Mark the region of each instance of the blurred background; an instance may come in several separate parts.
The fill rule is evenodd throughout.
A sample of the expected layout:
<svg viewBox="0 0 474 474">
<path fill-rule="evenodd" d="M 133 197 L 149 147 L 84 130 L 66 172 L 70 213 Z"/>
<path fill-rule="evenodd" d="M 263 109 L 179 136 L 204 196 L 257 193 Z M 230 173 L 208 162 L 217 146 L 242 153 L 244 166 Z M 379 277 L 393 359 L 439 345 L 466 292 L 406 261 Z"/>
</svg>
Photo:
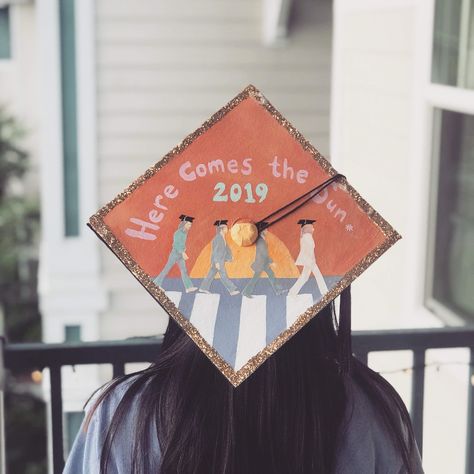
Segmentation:
<svg viewBox="0 0 474 474">
<path fill-rule="evenodd" d="M 0 311 L 3 316 L 6 351 L 4 434 L 0 436 L 8 473 L 31 474 L 58 472 L 82 421 L 84 403 L 93 390 L 113 376 L 111 364 L 95 364 L 92 348 L 82 363 L 70 367 L 60 353 L 51 369 L 34 362 L 44 354 L 36 343 L 60 344 L 65 348 L 77 348 L 84 342 L 121 340 L 162 334 L 169 318 L 108 249 L 85 227 L 89 217 L 251 82 L 256 86 L 404 237 L 353 286 L 353 330 L 395 334 L 401 342 L 368 355 L 369 365 L 387 377 L 416 414 L 426 473 L 474 473 L 473 408 L 473 338 L 467 340 L 474 318 L 474 13 L 473 0 L 172 0 L 0 0 Z M 407 343 L 421 328 L 437 328 L 432 339 L 428 330 L 423 333 L 424 352 L 387 350 Z M 144 366 L 126 363 L 126 372 Z"/>
</svg>

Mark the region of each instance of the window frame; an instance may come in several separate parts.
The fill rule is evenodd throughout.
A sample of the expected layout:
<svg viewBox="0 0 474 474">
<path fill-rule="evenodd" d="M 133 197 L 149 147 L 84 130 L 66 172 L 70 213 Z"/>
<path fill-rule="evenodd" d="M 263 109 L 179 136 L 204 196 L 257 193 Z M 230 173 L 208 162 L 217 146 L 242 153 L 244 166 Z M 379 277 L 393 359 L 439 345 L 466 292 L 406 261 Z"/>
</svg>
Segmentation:
<svg viewBox="0 0 474 474">
<path fill-rule="evenodd" d="M 65 434 L 64 439 L 64 449 L 66 457 L 70 453 L 74 442 L 85 416 L 84 411 L 74 410 L 76 411 L 65 411 L 63 418 L 63 424 L 65 425 L 64 434 Z M 77 424 L 73 428 L 73 423 Z"/>
<path fill-rule="evenodd" d="M 15 58 L 15 40 L 14 42 L 16 28 L 14 23 L 15 15 L 13 14 L 13 10 L 12 5 L 7 3 L 2 8 L 8 8 L 9 26 L 9 36 L 10 46 L 9 57 L 0 57 L 0 66 L 7 65 L 5 66 L 11 65 Z"/>
<path fill-rule="evenodd" d="M 61 0 L 58 5 L 59 15 L 58 14 L 60 47 L 59 61 L 60 67 L 62 135 L 62 160 L 63 176 L 64 234 L 66 238 L 74 238 L 79 237 L 81 232 L 80 219 L 80 178 L 79 174 L 78 113 L 77 61 L 76 8 L 76 0 Z"/>
<path fill-rule="evenodd" d="M 424 89 L 423 106 L 426 112 L 424 123 L 426 134 L 424 141 L 424 157 L 427 162 L 426 176 L 428 176 L 427 211 L 428 218 L 426 224 L 426 246 L 424 272 L 424 284 L 423 305 L 440 319 L 444 324 L 457 326 L 471 323 L 464 316 L 454 311 L 435 298 L 433 293 L 434 277 L 434 263 L 436 214 L 438 199 L 438 186 L 440 159 L 440 146 L 442 111 L 446 110 L 467 115 L 474 116 L 474 90 L 455 85 L 448 85 L 433 82 L 432 71 L 435 7 L 436 0 L 431 0 L 429 6 L 431 23 L 427 29 L 429 33 L 429 56 L 428 67 L 425 72 L 426 82 Z M 463 1 L 463 11 L 467 2 Z"/>
<path fill-rule="evenodd" d="M 471 12 L 474 7 L 474 0 L 460 0 L 459 10 L 458 33 L 459 31 L 458 46 L 458 54 L 456 60 L 456 84 L 450 86 L 464 88 L 467 81 L 468 56 L 470 27 L 470 16 Z M 432 66 L 430 75 L 431 81 L 435 84 L 441 84 L 450 85 L 439 81 L 433 81 L 434 71 Z M 435 42 L 435 32 L 433 27 L 433 46 Z M 434 9 L 436 8 L 436 0 L 434 0 Z M 434 24 L 436 24 L 435 15 L 433 19 Z M 431 51 L 434 53 L 434 46 Z M 454 2 L 451 0 L 451 6 Z M 434 16 L 437 12 L 434 10 Z"/>
<path fill-rule="evenodd" d="M 82 324 L 78 322 L 79 323 L 68 323 L 64 324 L 64 342 L 69 343 L 78 343 L 82 341 Z M 71 330 L 77 331 L 79 336 L 77 339 L 76 337 L 72 338 L 70 337 L 71 333 L 68 331 L 73 331 Z"/>
</svg>

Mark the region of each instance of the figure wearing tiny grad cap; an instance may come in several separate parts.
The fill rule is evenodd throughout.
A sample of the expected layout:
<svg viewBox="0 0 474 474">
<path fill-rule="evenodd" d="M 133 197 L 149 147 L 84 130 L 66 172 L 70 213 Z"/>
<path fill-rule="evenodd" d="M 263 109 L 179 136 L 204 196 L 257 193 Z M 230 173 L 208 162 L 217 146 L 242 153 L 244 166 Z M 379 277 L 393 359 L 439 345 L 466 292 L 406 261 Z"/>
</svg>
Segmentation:
<svg viewBox="0 0 474 474">
<path fill-rule="evenodd" d="M 186 242 L 189 231 L 195 218 L 184 214 L 179 216 L 180 222 L 173 236 L 173 242 L 171 251 L 167 262 L 160 274 L 154 279 L 154 283 L 159 287 L 162 288 L 163 281 L 174 265 L 177 264 L 181 274 L 182 281 L 185 287 L 185 291 L 189 293 L 197 290 L 197 287 L 194 286 L 188 274 L 185 262 L 188 258 L 186 251 Z"/>
<path fill-rule="evenodd" d="M 296 260 L 295 264 L 303 267 L 301 274 L 288 293 L 289 296 L 296 296 L 307 281 L 312 273 L 314 275 L 318 289 L 321 295 L 325 294 L 328 290 L 325 280 L 316 262 L 315 251 L 315 243 L 313 237 L 315 219 L 301 219 L 296 223 L 301 226 L 300 235 L 300 250 Z"/>
<path fill-rule="evenodd" d="M 218 220 L 214 222 L 214 226 L 216 226 L 216 234 L 212 241 L 211 248 L 211 262 L 208 274 L 200 286 L 199 291 L 203 293 L 210 293 L 210 286 L 217 274 L 220 274 L 220 280 L 231 296 L 234 296 L 240 293 L 235 284 L 229 279 L 225 266 L 226 262 L 232 261 L 232 253 L 226 241 L 225 237 L 228 231 L 228 220 Z"/>
<path fill-rule="evenodd" d="M 255 259 L 251 266 L 251 267 L 254 272 L 253 276 L 242 291 L 242 295 L 249 298 L 252 298 L 253 293 L 262 273 L 266 273 L 273 289 L 276 295 L 280 295 L 284 294 L 286 290 L 282 288 L 278 281 L 272 268 L 275 265 L 269 255 L 268 246 L 266 238 L 268 232 L 266 228 L 263 228 L 260 232 L 256 242 Z M 260 223 L 264 226 L 265 222 Z"/>
</svg>

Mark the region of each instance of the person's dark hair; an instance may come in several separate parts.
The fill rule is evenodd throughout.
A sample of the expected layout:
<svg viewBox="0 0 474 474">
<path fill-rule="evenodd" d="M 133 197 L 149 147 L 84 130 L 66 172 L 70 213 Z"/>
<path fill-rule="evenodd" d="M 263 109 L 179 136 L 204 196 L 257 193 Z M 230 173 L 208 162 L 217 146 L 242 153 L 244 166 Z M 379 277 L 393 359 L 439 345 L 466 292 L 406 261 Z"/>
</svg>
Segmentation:
<svg viewBox="0 0 474 474">
<path fill-rule="evenodd" d="M 127 389 L 113 416 L 101 454 L 100 473 L 106 474 L 114 435 L 123 417 L 139 392 L 139 418 L 135 427 L 126 427 L 134 436 L 132 473 L 148 473 L 149 438 L 150 428 L 155 427 L 161 451 L 161 474 L 181 473 L 204 474 L 247 474 L 258 473 L 287 474 L 334 473 L 338 442 L 345 428 L 344 418 L 349 406 L 350 385 L 355 382 L 362 388 L 383 420 L 403 461 L 407 473 L 414 472 L 412 453 L 415 445 L 409 415 L 400 397 L 386 380 L 351 356 L 351 376 L 341 372 L 338 354 L 341 342 L 338 336 L 334 305 L 330 303 L 256 370 L 251 376 L 235 388 L 228 381 L 171 317 L 159 356 L 147 369 L 117 378 L 106 387 L 89 413 L 89 420 L 95 408 L 117 385 L 133 376 L 134 380 Z"/>
</svg>

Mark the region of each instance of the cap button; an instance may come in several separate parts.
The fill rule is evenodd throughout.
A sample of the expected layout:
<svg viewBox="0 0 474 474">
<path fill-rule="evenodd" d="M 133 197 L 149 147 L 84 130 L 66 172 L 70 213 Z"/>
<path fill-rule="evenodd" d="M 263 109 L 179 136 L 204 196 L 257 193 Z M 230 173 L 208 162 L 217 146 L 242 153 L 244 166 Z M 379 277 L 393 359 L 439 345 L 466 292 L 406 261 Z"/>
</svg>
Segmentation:
<svg viewBox="0 0 474 474">
<path fill-rule="evenodd" d="M 241 218 L 236 220 L 233 224 L 230 231 L 231 236 L 234 242 L 241 247 L 245 247 L 250 246 L 255 243 L 258 237 L 258 230 L 256 224 L 252 221 L 248 219 Z"/>
</svg>

